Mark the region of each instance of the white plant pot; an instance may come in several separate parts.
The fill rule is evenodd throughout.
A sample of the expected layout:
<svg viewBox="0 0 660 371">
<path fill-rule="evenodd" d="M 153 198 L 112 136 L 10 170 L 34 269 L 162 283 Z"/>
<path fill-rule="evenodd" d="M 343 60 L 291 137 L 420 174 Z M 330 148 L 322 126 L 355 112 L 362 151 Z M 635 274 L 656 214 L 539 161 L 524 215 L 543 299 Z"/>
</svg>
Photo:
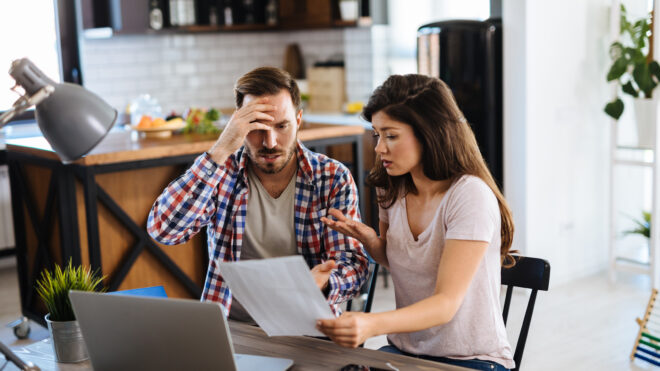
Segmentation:
<svg viewBox="0 0 660 371">
<path fill-rule="evenodd" d="M 638 146 L 644 148 L 654 148 L 655 141 L 658 106 L 658 101 L 655 99 L 643 99 L 634 99 L 633 102 L 635 114 L 635 119 L 637 130 Z"/>
<path fill-rule="evenodd" d="M 339 4 L 340 8 L 341 19 L 344 21 L 353 21 L 357 20 L 358 16 L 358 0 L 341 0 Z"/>
</svg>

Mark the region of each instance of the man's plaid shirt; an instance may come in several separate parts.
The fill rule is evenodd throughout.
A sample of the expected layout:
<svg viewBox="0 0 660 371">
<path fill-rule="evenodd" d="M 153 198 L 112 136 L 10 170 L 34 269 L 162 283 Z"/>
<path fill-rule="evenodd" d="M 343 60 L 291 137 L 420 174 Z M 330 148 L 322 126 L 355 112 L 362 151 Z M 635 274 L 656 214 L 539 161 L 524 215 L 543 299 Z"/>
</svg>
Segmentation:
<svg viewBox="0 0 660 371">
<path fill-rule="evenodd" d="M 185 173 L 168 185 L 156 201 L 149 214 L 147 228 L 150 235 L 158 242 L 169 245 L 184 243 L 203 228 L 207 227 L 209 263 L 202 299 L 220 302 L 228 314 L 231 303 L 231 292 L 218 271 L 218 262 L 240 260 L 242 242 L 245 225 L 249 189 L 246 168 L 248 157 L 246 151 L 242 147 L 227 159 L 223 166 L 216 164 L 207 153 L 200 155 Z M 334 231 L 323 224 L 319 218 L 326 215 L 329 208 L 340 209 L 348 218 L 359 220 L 357 189 L 350 173 L 344 165 L 323 155 L 312 152 L 298 142 L 297 150 L 298 168 L 295 184 L 294 219 L 298 253 L 302 255 L 310 268 L 329 259 L 335 260 L 337 264 L 329 279 L 329 292 L 327 298 L 335 313 L 339 313 L 336 304 L 346 301 L 357 294 L 368 273 L 368 260 L 361 244 L 356 240 Z"/>
</svg>

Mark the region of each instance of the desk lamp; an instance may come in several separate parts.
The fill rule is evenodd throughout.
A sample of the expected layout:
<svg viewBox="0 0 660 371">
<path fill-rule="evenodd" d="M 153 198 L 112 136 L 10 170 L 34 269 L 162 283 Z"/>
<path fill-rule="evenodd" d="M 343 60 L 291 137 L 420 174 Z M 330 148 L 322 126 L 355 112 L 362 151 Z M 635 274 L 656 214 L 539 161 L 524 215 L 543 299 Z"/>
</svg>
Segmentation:
<svg viewBox="0 0 660 371">
<path fill-rule="evenodd" d="M 57 83 L 50 79 L 27 58 L 14 60 L 8 73 L 15 79 L 16 83 L 12 90 L 20 86 L 25 90 L 25 94 L 20 97 L 9 110 L 0 116 L 0 127 L 4 126 L 16 115 L 21 113 L 32 106 L 36 106 L 36 120 L 43 135 L 65 164 L 76 160 L 89 152 L 100 142 L 111 128 L 117 117 L 117 111 L 95 94 L 78 85 L 67 83 Z"/>
<path fill-rule="evenodd" d="M 20 86 L 25 90 L 25 94 L 18 99 L 9 110 L 0 115 L 0 128 L 4 126 L 14 117 L 32 106 L 36 106 L 36 119 L 40 129 L 46 139 L 65 164 L 74 161 L 91 151 L 105 136 L 109 132 L 117 117 L 117 111 L 110 106 L 95 94 L 78 85 L 67 83 L 57 83 L 50 79 L 27 58 L 14 60 L 8 73 L 15 79 L 16 85 L 11 90 L 15 90 Z M 0 353 L 4 355 L 7 360 L 13 362 L 22 370 L 40 370 L 31 363 L 25 363 L 0 341 Z"/>
</svg>

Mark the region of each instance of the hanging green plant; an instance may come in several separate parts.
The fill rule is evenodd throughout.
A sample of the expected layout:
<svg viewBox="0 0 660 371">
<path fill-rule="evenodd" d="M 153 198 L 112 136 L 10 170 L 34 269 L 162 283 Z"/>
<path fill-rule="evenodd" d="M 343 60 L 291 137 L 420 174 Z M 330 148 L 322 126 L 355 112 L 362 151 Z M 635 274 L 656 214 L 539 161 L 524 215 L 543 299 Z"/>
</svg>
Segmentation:
<svg viewBox="0 0 660 371">
<path fill-rule="evenodd" d="M 660 64 L 654 60 L 650 54 L 650 45 L 652 22 L 651 14 L 632 23 L 628 21 L 626 9 L 621 3 L 620 31 L 621 39 L 611 44 L 609 54 L 613 62 L 607 74 L 607 82 L 617 80 L 623 92 L 637 98 L 652 98 L 653 91 L 660 81 Z M 604 110 L 608 115 L 618 120 L 624 111 L 624 103 L 618 95 L 612 102 L 607 103 Z"/>
</svg>

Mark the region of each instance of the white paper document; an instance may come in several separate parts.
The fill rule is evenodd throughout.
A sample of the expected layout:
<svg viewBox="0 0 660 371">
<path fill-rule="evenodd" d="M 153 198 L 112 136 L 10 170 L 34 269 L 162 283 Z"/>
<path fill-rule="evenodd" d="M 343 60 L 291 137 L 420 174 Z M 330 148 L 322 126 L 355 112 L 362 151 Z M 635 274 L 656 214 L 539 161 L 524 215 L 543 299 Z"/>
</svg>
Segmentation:
<svg viewBox="0 0 660 371">
<path fill-rule="evenodd" d="M 234 297 L 239 300 L 242 305 L 268 336 L 299 336 L 303 335 L 322 336 L 325 335 L 316 329 L 316 320 L 335 317 L 321 291 L 316 284 L 308 266 L 300 255 L 256 260 L 219 263 L 219 269 L 222 276 L 229 286 Z"/>
</svg>

